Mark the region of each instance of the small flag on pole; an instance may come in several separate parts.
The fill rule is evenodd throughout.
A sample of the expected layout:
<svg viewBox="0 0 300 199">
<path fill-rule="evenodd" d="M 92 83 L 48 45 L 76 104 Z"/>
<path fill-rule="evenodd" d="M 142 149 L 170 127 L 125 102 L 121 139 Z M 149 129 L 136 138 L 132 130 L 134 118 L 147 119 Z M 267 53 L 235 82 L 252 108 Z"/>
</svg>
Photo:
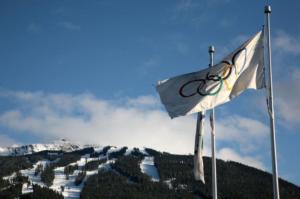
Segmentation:
<svg viewBox="0 0 300 199">
<path fill-rule="evenodd" d="M 195 180 L 200 180 L 204 183 L 205 183 L 204 172 L 203 153 L 203 148 L 204 130 L 204 126 L 205 112 L 199 112 L 198 114 L 196 130 L 195 142 L 194 161 L 194 174 Z"/>
<path fill-rule="evenodd" d="M 262 31 L 260 31 L 219 63 L 211 67 L 200 71 L 178 76 L 159 82 L 157 86 L 157 90 L 160 96 L 162 102 L 171 118 L 190 114 L 210 109 L 227 102 L 240 94 L 247 89 L 259 89 L 264 87 L 263 54 L 263 36 Z"/>
</svg>

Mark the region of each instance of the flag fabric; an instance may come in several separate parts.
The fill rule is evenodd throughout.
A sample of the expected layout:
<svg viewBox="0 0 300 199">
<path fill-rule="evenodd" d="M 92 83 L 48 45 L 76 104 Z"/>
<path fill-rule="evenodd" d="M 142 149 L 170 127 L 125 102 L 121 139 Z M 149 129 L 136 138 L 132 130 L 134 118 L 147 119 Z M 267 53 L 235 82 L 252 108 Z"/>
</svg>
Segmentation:
<svg viewBox="0 0 300 199">
<path fill-rule="evenodd" d="M 200 180 L 204 183 L 205 183 L 204 172 L 203 153 L 203 146 L 204 130 L 204 126 L 205 112 L 199 112 L 198 114 L 196 130 L 195 141 L 194 161 L 194 168 L 193 173 L 194 171 L 194 176 L 195 180 Z"/>
<path fill-rule="evenodd" d="M 216 106 L 227 102 L 240 94 L 247 89 L 259 89 L 265 86 L 264 82 L 263 53 L 263 33 L 260 31 L 238 48 L 227 56 L 219 63 L 209 68 L 200 71 L 178 76 L 159 82 L 156 88 L 160 96 L 162 102 L 171 118 L 190 114 L 210 109 Z"/>
</svg>

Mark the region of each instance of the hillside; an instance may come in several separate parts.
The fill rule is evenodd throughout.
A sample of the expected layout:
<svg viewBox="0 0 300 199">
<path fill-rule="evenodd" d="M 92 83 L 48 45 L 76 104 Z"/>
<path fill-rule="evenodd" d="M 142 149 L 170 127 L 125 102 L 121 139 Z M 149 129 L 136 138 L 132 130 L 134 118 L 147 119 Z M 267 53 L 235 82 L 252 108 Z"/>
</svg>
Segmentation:
<svg viewBox="0 0 300 199">
<path fill-rule="evenodd" d="M 74 147 L 70 150 L 44 150 L 37 152 L 28 153 L 11 156 L 0 156 L 0 198 L 7 199 L 20 197 L 20 199 L 35 198 L 43 199 L 68 198 L 97 199 L 96 198 L 167 198 L 190 198 L 207 199 L 211 198 L 211 180 L 210 176 L 211 160 L 207 157 L 204 158 L 205 166 L 205 175 L 206 185 L 195 181 L 192 174 L 193 162 L 193 157 L 190 155 L 177 155 L 159 152 L 152 149 L 129 149 L 125 147 L 118 148 L 109 146 L 103 147 L 94 147 L 93 146 L 80 148 Z M 270 174 L 260 170 L 238 163 L 229 161 L 217 160 L 218 182 L 218 193 L 220 199 L 265 199 L 272 198 L 272 179 Z M 282 199 L 300 199 L 300 187 L 281 179 L 280 182 L 280 193 Z"/>
</svg>

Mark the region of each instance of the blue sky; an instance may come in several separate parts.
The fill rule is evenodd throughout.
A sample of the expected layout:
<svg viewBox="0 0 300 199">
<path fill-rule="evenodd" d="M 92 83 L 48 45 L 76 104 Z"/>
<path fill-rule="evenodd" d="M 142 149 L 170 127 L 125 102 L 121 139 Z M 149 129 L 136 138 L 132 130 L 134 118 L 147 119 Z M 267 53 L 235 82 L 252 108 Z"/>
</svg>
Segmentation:
<svg viewBox="0 0 300 199">
<path fill-rule="evenodd" d="M 260 30 L 265 21 L 263 11 L 266 1 L 208 0 L 157 1 L 135 0 L 125 1 L 118 0 L 76 1 L 22 1 L 2 0 L 0 6 L 0 146 L 38 142 L 49 142 L 64 136 L 76 142 L 136 146 L 145 146 L 176 153 L 192 153 L 194 143 L 195 115 L 170 120 L 160 103 L 154 87 L 157 81 L 180 74 L 194 71 L 208 67 L 208 46 L 212 44 L 216 47 L 216 62 L 240 45 L 243 41 Z M 300 25 L 297 20 L 299 16 L 300 1 L 293 0 L 286 3 L 279 1 L 269 1 L 272 6 L 272 32 L 275 104 L 279 169 L 279 175 L 288 180 L 300 185 L 299 159 L 300 123 L 300 82 Z M 218 157 L 238 161 L 270 171 L 271 166 L 269 133 L 264 91 L 247 91 L 231 102 L 216 108 Z M 209 155 L 209 135 L 207 132 L 205 144 L 206 155 Z"/>
</svg>

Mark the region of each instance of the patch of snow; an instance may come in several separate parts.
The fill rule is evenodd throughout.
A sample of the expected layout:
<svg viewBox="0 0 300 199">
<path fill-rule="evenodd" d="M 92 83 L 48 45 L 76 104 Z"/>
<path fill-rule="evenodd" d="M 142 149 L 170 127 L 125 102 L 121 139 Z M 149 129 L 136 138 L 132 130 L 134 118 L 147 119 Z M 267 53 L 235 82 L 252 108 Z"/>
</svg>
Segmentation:
<svg viewBox="0 0 300 199">
<path fill-rule="evenodd" d="M 51 189 L 56 191 L 60 193 L 67 199 L 76 199 L 80 198 L 80 193 L 84 185 L 84 182 L 91 176 L 98 173 L 98 169 L 106 168 L 110 166 L 108 165 L 114 162 L 114 160 L 109 161 L 105 163 L 99 165 L 99 168 L 95 170 L 91 171 L 86 171 L 86 176 L 82 183 L 76 187 L 75 182 L 76 176 L 77 176 L 79 172 L 81 172 L 86 163 L 94 160 L 98 160 L 100 158 L 89 158 L 89 156 L 84 155 L 77 161 L 73 163 L 72 163 L 68 165 L 73 165 L 77 164 L 79 168 L 78 170 L 75 170 L 73 174 L 70 174 L 68 179 L 66 179 L 66 177 L 64 173 L 64 168 L 66 167 L 58 167 L 54 169 L 55 177 L 52 186 L 50 186 Z M 47 161 L 38 161 L 33 167 L 33 168 L 25 170 L 21 170 L 21 174 L 25 176 L 28 176 L 30 181 L 31 181 L 31 184 L 37 184 L 41 186 L 47 186 L 42 182 L 41 181 L 40 174 L 36 176 L 34 175 L 36 167 L 41 163 L 44 167 L 49 163 L 51 162 Z M 27 184 L 23 184 L 22 191 L 22 193 L 28 193 L 33 191 L 32 186 L 33 185 L 27 186 Z M 6 177 L 12 179 L 16 174 L 14 173 L 13 175 Z M 63 190 L 62 192 L 62 187 L 64 187 Z"/>
<path fill-rule="evenodd" d="M 95 158 L 91 158 L 88 156 L 85 155 L 83 156 L 77 161 L 69 164 L 69 165 L 73 165 L 73 166 L 77 164 L 79 167 L 80 169 L 80 167 L 84 167 L 86 163 L 97 160 L 106 159 L 106 156 L 100 156 Z"/>
<path fill-rule="evenodd" d="M 187 184 L 178 184 L 178 188 L 180 189 L 184 189 L 182 190 L 187 189 L 188 185 L 187 187 Z"/>
<path fill-rule="evenodd" d="M 98 169 L 91 171 L 86 171 L 86 176 L 82 183 L 80 185 L 76 186 L 75 184 L 75 180 L 78 173 L 82 171 L 86 163 L 91 161 L 98 160 L 103 157 L 95 158 L 90 158 L 89 155 L 84 155 L 77 161 L 73 163 L 69 164 L 70 165 L 78 165 L 78 170 L 75 170 L 73 174 L 70 174 L 68 179 L 66 179 L 66 177 L 64 173 L 64 167 L 59 167 L 54 169 L 55 174 L 55 178 L 53 182 L 53 184 L 50 188 L 58 192 L 62 193 L 65 199 L 76 199 L 80 198 L 80 194 L 85 182 L 89 177 L 98 173 L 98 170 L 108 166 L 114 161 L 112 160 L 107 162 L 99 165 Z M 63 192 L 62 190 L 62 185 L 64 188 Z"/>
<path fill-rule="evenodd" d="M 133 151 L 135 149 L 131 148 L 127 148 L 127 149 L 124 155 L 126 156 L 130 155 Z"/>
<path fill-rule="evenodd" d="M 148 152 L 144 149 L 146 148 L 139 149 L 139 151 L 144 155 L 149 156 Z"/>
<path fill-rule="evenodd" d="M 10 181 L 11 183 L 12 180 L 16 175 L 15 171 L 14 173 L 8 176 L 4 176 L 3 179 L 6 180 Z"/>
<path fill-rule="evenodd" d="M 33 188 L 31 183 L 30 186 L 28 183 L 24 183 L 22 186 L 22 194 L 25 194 L 33 192 Z"/>
<path fill-rule="evenodd" d="M 46 160 L 41 160 L 43 161 L 38 161 L 37 163 L 32 166 L 34 167 L 30 169 L 20 170 L 20 171 L 23 176 L 28 176 L 29 181 L 30 179 L 31 184 L 36 184 L 43 187 L 46 186 L 41 180 L 40 173 L 37 175 L 35 175 L 35 171 L 38 166 L 38 165 L 42 164 L 44 169 L 46 165 L 50 163 L 50 161 Z"/>
<path fill-rule="evenodd" d="M 168 180 L 166 180 L 164 181 L 165 185 L 166 183 L 169 189 L 173 189 L 172 181 L 176 180 L 174 179 L 176 178 L 172 178 Z"/>
<path fill-rule="evenodd" d="M 94 151 L 98 153 L 102 151 L 104 147 L 102 146 L 93 146 L 94 150 Z"/>
<path fill-rule="evenodd" d="M 4 148 L 0 147 L 0 156 L 8 156 L 10 153 L 8 149 L 6 148 Z"/>
<path fill-rule="evenodd" d="M 22 193 L 28 193 L 33 192 L 32 184 L 36 184 L 42 187 L 46 186 L 41 180 L 40 173 L 37 175 L 35 175 L 35 171 L 38 165 L 43 165 L 43 167 L 44 167 L 51 162 L 47 160 L 42 160 L 44 161 L 39 161 L 33 165 L 33 168 L 26 169 L 22 170 L 20 170 L 20 172 L 23 176 L 27 176 L 29 181 L 31 182 L 31 185 L 29 185 L 26 183 L 23 184 L 22 189 Z M 3 177 L 3 179 L 7 180 L 11 182 L 16 175 L 15 171 L 14 173 L 8 176 Z"/>
<path fill-rule="evenodd" d="M 88 162 L 94 161 L 102 159 L 101 157 L 97 157 L 95 158 L 88 158 L 87 161 Z"/>
<path fill-rule="evenodd" d="M 59 168 L 55 168 L 54 173 L 55 171 L 55 180 L 54 178 L 53 184 L 50 188 L 56 191 L 61 193 L 64 197 L 66 199 L 76 199 L 80 198 L 80 194 L 85 182 L 90 176 L 98 173 L 98 169 L 92 171 L 88 171 L 86 172 L 86 176 L 82 183 L 76 187 L 75 182 L 76 177 L 81 170 L 75 170 L 73 174 L 70 174 L 68 179 L 66 179 L 66 175 L 64 173 L 64 167 L 57 167 Z M 62 186 L 63 188 L 65 190 L 62 190 Z"/>
<path fill-rule="evenodd" d="M 107 152 L 107 154 L 110 154 L 111 153 L 120 151 L 123 147 L 116 147 L 112 146 Z"/>
<path fill-rule="evenodd" d="M 117 159 L 112 159 L 107 161 L 105 162 L 107 163 L 100 164 L 98 168 L 99 170 L 103 170 L 106 171 L 111 170 L 111 164 L 114 164 L 116 160 Z"/>
<path fill-rule="evenodd" d="M 4 148 L 0 148 L 0 154 L 1 156 L 14 155 L 24 155 L 47 150 L 52 151 L 62 151 L 69 152 L 81 149 L 83 147 L 78 144 L 71 143 L 71 142 L 65 139 L 62 139 L 58 141 L 53 142 L 55 143 L 45 144 L 35 144 L 25 145 L 21 146 L 15 145 L 8 147 Z"/>
<path fill-rule="evenodd" d="M 155 182 L 159 182 L 160 180 L 159 175 L 157 169 L 154 164 L 154 157 L 152 156 L 147 156 L 141 161 L 140 166 L 142 173 L 144 173 L 150 177 L 151 177 L 151 180 Z"/>
</svg>

